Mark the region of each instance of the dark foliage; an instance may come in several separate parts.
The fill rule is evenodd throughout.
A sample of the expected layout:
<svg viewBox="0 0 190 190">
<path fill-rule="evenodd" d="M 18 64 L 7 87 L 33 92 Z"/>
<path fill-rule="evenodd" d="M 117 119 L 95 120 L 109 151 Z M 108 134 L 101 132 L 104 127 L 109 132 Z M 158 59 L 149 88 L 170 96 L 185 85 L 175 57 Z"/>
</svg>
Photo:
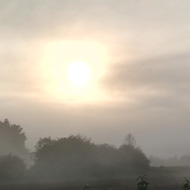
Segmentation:
<svg viewBox="0 0 190 190">
<path fill-rule="evenodd" d="M 121 176 L 129 174 L 135 174 L 147 171 L 149 167 L 149 161 L 141 150 L 131 145 L 123 145 L 119 148 L 105 144 L 101 145 L 96 145 L 89 140 L 88 138 L 79 135 L 75 136 L 70 136 L 67 138 L 62 138 L 56 139 L 46 138 L 40 139 L 36 146 L 35 159 L 35 165 L 32 167 L 31 172 L 34 176 L 50 178 L 65 178 L 63 179 L 71 178 L 96 177 L 108 177 Z"/>
<path fill-rule="evenodd" d="M 21 179 L 24 175 L 26 172 L 26 166 L 23 161 L 19 157 L 11 155 L 6 155 L 8 156 L 1 156 L 0 159 L 0 181 L 9 180 L 14 180 Z"/>
<path fill-rule="evenodd" d="M 181 190 L 190 190 L 190 187 L 189 180 L 185 178 L 185 180 L 186 182 L 182 185 Z"/>
<path fill-rule="evenodd" d="M 4 122 L 1 122 L 0 120 L 0 155 L 6 155 L 11 154 L 16 155 L 20 157 L 25 160 L 28 158 L 29 154 L 29 153 L 25 146 L 26 136 L 24 132 L 22 131 L 23 129 L 18 125 L 13 124 L 12 126 L 6 118 Z"/>
<path fill-rule="evenodd" d="M 145 175 L 143 176 L 139 176 L 137 179 L 137 190 L 148 190 L 148 188 L 149 184 Z"/>
<path fill-rule="evenodd" d="M 120 171 L 123 171 L 125 173 L 127 172 L 131 174 L 134 174 L 134 172 L 138 174 L 143 173 L 143 172 L 148 170 L 149 168 L 149 161 L 145 155 L 141 150 L 140 148 L 136 148 L 131 145 L 127 145 L 123 144 L 118 150 L 120 157 Z"/>
</svg>

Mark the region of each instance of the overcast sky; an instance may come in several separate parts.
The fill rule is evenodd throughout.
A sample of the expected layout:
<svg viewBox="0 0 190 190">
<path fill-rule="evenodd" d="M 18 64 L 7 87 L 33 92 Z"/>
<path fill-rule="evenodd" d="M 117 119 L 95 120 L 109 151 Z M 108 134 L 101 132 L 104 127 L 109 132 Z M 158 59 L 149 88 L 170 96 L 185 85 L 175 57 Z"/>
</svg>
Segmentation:
<svg viewBox="0 0 190 190">
<path fill-rule="evenodd" d="M 11 123 L 20 124 L 24 129 L 28 138 L 27 145 L 31 149 L 40 137 L 50 136 L 55 137 L 63 137 L 73 134 L 80 134 L 88 136 L 96 143 L 109 143 L 119 146 L 127 134 L 132 133 L 136 138 L 137 143 L 146 154 L 164 157 L 186 154 L 190 154 L 190 116 L 190 24 L 190 0 L 73 0 L 0 0 L 0 120 L 9 119 Z M 72 100 L 68 98 L 71 94 L 61 94 L 52 87 L 52 78 L 45 71 L 53 68 L 49 66 L 49 62 L 44 61 L 55 55 L 55 50 L 51 53 L 46 52 L 50 44 L 61 42 L 64 48 L 66 42 L 75 44 L 73 48 L 83 49 L 88 53 L 88 47 L 82 44 L 87 41 L 91 44 L 100 44 L 105 50 L 107 57 L 104 72 L 96 83 L 101 99 L 89 95 L 82 99 L 72 92 Z M 97 45 L 97 52 L 101 49 Z M 86 97 L 89 101 L 83 101 Z M 94 55 L 93 60 L 96 56 L 96 51 Z"/>
</svg>

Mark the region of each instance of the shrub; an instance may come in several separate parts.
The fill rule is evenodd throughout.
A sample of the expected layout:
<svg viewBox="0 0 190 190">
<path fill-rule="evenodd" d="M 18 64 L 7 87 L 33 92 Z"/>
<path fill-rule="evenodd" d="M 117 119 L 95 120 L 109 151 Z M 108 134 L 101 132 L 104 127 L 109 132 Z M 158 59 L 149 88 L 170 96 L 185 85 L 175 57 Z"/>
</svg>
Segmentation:
<svg viewBox="0 0 190 190">
<path fill-rule="evenodd" d="M 26 171 L 26 164 L 25 166 L 24 161 L 19 158 L 19 157 L 11 155 L 6 155 L 8 156 L 1 156 L 0 159 L 0 180 L 14 180 L 19 179 L 23 177 Z"/>
<path fill-rule="evenodd" d="M 189 180 L 185 178 L 186 182 L 182 185 L 181 190 L 190 190 Z"/>
<path fill-rule="evenodd" d="M 146 175 L 142 176 L 139 176 L 137 179 L 137 190 L 148 190 L 148 187 L 149 183 L 147 181 Z"/>
</svg>

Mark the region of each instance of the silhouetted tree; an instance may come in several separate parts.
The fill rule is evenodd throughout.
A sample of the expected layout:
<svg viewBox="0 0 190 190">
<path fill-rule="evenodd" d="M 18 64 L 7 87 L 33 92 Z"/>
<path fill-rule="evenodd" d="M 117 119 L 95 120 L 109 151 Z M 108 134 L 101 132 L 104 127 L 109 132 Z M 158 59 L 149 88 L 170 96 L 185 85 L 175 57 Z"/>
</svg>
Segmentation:
<svg viewBox="0 0 190 190">
<path fill-rule="evenodd" d="M 9 119 L 5 119 L 4 123 L 0 121 L 0 155 L 6 155 L 11 154 L 16 155 L 20 157 L 25 160 L 28 159 L 29 159 L 29 153 L 25 146 L 26 136 L 22 128 L 18 125 L 14 125 L 16 124 L 11 125 L 8 120 Z"/>
<path fill-rule="evenodd" d="M 38 142 L 36 146 L 35 159 L 35 165 L 32 169 L 34 173 L 35 171 L 39 174 L 55 177 L 61 176 L 68 177 L 72 176 L 75 177 L 83 176 L 87 175 L 89 169 L 93 163 L 94 155 L 93 155 L 95 147 L 95 146 L 90 140 L 85 137 L 82 137 L 79 135 L 75 136 L 70 136 L 67 138 L 60 138 L 56 140 L 52 140 L 51 138 L 47 138 L 41 139 Z"/>
<path fill-rule="evenodd" d="M 96 166 L 97 173 L 96 177 L 107 176 L 113 176 L 111 177 L 118 175 L 118 161 L 119 156 L 117 148 L 111 145 L 107 144 L 96 145 L 96 152 L 95 156 L 97 163 L 97 168 Z"/>
<path fill-rule="evenodd" d="M 146 156 L 142 151 L 140 148 L 135 148 L 134 146 L 130 145 L 129 145 L 124 144 L 119 147 L 120 161 L 120 168 L 123 173 L 136 173 L 141 174 L 143 172 L 147 171 L 149 168 L 149 160 Z"/>
<path fill-rule="evenodd" d="M 0 180 L 12 180 L 21 179 L 24 175 L 26 171 L 26 166 L 23 161 L 19 157 L 11 155 L 6 155 L 8 156 L 1 156 L 0 159 Z"/>
<path fill-rule="evenodd" d="M 124 144 L 130 145 L 135 147 L 136 143 L 135 137 L 130 133 L 125 137 L 125 143 Z"/>
<path fill-rule="evenodd" d="M 97 145 L 93 144 L 89 138 L 78 136 L 70 136 L 67 138 L 51 139 L 50 137 L 41 139 L 38 142 L 36 146 L 35 157 L 35 164 L 31 171 L 35 175 L 40 177 L 53 178 L 70 178 L 95 177 L 110 177 L 135 173 L 143 172 L 147 170 L 149 166 L 149 161 L 144 154 L 140 149 L 133 146 L 124 144 L 119 148 L 106 144 L 101 145 Z"/>
</svg>

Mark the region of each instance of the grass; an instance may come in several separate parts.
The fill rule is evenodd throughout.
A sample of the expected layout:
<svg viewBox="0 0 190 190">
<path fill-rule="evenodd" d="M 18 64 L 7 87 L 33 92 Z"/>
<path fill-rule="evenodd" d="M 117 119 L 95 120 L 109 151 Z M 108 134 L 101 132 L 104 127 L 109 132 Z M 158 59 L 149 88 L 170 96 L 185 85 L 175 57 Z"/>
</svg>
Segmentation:
<svg viewBox="0 0 190 190">
<path fill-rule="evenodd" d="M 167 181 L 167 176 L 163 176 L 157 175 L 155 179 L 151 176 L 149 176 L 147 181 L 147 177 L 144 175 L 137 178 L 135 176 L 131 177 L 120 178 L 115 181 L 113 180 L 115 179 L 109 180 L 87 180 L 83 181 L 59 182 L 58 181 L 54 182 L 36 182 L 10 183 L 8 182 L 4 183 L 0 183 L 0 189 L 13 190 L 67 190 L 190 190 L 190 182 L 186 177 L 184 181 L 184 182 L 180 180 L 181 181 L 177 181 L 175 178 L 169 179 Z M 85 185 L 83 184 L 88 183 Z"/>
</svg>

